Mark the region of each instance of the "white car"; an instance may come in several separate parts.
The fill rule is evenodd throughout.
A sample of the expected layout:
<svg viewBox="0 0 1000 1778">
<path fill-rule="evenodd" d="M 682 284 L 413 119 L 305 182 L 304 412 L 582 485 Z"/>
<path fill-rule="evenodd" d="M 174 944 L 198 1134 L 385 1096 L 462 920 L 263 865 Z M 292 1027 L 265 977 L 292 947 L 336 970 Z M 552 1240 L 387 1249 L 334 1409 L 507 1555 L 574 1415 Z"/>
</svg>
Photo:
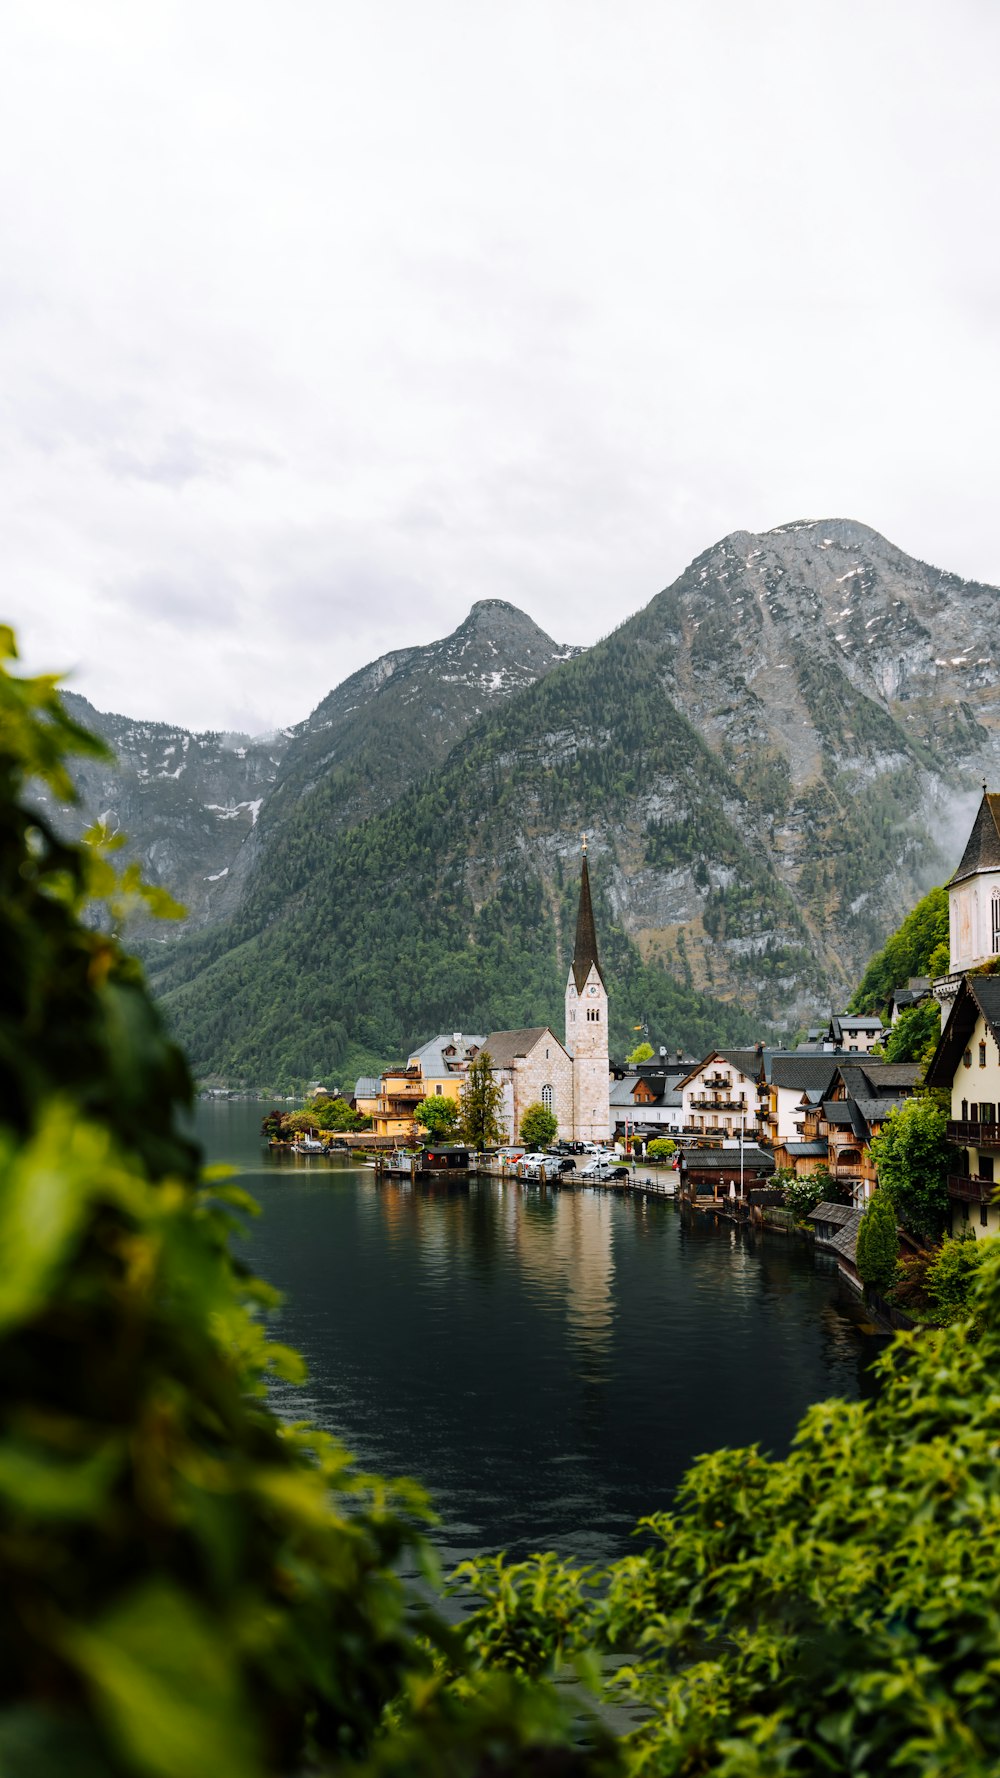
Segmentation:
<svg viewBox="0 0 1000 1778">
<path fill-rule="evenodd" d="M 548 1170 L 555 1172 L 556 1162 L 554 1158 L 542 1152 L 529 1152 L 522 1155 L 518 1164 L 522 1177 L 538 1177 L 540 1169 L 544 1167 Z"/>
</svg>

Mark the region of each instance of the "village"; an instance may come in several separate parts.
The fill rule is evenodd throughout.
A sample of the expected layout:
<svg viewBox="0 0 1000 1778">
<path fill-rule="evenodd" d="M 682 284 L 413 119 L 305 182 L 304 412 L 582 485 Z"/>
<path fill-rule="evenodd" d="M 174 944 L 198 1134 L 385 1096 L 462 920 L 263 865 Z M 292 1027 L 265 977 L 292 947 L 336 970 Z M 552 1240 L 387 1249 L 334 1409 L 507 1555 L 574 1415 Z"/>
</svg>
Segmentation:
<svg viewBox="0 0 1000 1778">
<path fill-rule="evenodd" d="M 789 1184 L 812 1181 L 816 1188 L 807 1216 L 817 1243 L 833 1252 L 846 1279 L 861 1291 L 856 1251 L 860 1223 L 880 1183 L 873 1145 L 904 1102 L 927 1087 L 949 1095 L 948 1141 L 954 1147 L 954 1168 L 948 1175 L 948 1233 L 978 1236 L 1000 1233 L 1000 1210 L 993 1203 L 995 1157 L 1000 1150 L 1000 977 L 991 974 L 1000 956 L 1000 796 L 985 792 L 959 866 L 948 883 L 950 972 L 941 978 L 913 977 L 891 994 L 883 1018 L 841 1011 L 794 1048 L 714 1049 L 700 1059 L 644 1044 L 636 1058 L 618 1064 L 608 1053 L 608 991 L 601 968 L 584 839 L 575 945 L 566 985 L 564 1037 L 545 1026 L 477 1033 L 440 1033 L 415 1048 L 403 1064 L 357 1080 L 350 1105 L 367 1130 L 351 1140 L 374 1154 L 380 1169 L 402 1173 L 447 1172 L 469 1165 L 470 1153 L 447 1142 L 472 1073 L 486 1065 L 496 1089 L 496 1142 L 477 1167 L 568 1188 L 582 1183 L 676 1195 L 696 1209 L 733 1219 L 788 1227 Z M 940 1006 L 942 1032 L 930 1064 L 887 1060 L 882 1046 L 904 1012 L 929 1000 Z M 540 1113 L 543 1140 L 531 1138 Z"/>
</svg>

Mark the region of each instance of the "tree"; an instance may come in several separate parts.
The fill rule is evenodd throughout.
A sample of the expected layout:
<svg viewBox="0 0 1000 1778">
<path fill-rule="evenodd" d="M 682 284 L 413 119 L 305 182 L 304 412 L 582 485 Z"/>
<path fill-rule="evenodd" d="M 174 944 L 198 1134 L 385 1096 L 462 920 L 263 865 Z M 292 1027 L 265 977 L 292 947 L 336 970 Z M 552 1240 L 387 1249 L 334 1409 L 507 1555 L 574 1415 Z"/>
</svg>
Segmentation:
<svg viewBox="0 0 1000 1778">
<path fill-rule="evenodd" d="M 460 1114 L 458 1102 L 444 1094 L 426 1098 L 416 1106 L 414 1114 L 415 1119 L 437 1142 L 445 1139 L 454 1133 Z"/>
<path fill-rule="evenodd" d="M 655 1053 L 652 1045 L 646 1041 L 642 1041 L 626 1057 L 626 1062 L 631 1065 L 639 1064 L 653 1058 Z"/>
<path fill-rule="evenodd" d="M 940 1006 L 933 996 L 916 1005 L 905 1009 L 887 1034 L 882 1050 L 885 1060 L 892 1062 L 920 1062 L 925 1069 L 937 1046 L 941 1031 Z"/>
<path fill-rule="evenodd" d="M 843 1183 L 835 1180 L 826 1165 L 821 1165 L 808 1174 L 799 1175 L 790 1169 L 778 1169 L 772 1179 L 772 1186 L 782 1191 L 786 1207 L 792 1210 L 798 1221 L 804 1221 L 820 1202 L 851 1203 L 850 1188 Z"/>
<path fill-rule="evenodd" d="M 469 1147 L 477 1151 L 497 1146 L 504 1138 L 501 1120 L 503 1098 L 502 1089 L 494 1076 L 489 1052 L 482 1049 L 469 1066 L 461 1096 L 460 1129 L 462 1137 Z"/>
<path fill-rule="evenodd" d="M 530 1150 L 546 1150 L 555 1138 L 558 1128 L 558 1122 L 553 1112 L 540 1102 L 534 1102 L 526 1108 L 521 1121 L 520 1139 Z"/>
<path fill-rule="evenodd" d="M 895 1280 L 898 1261 L 898 1239 L 895 1213 L 891 1198 L 884 1189 L 878 1189 L 871 1198 L 859 1225 L 856 1248 L 856 1261 L 858 1274 L 866 1288 L 884 1295 Z"/>
<path fill-rule="evenodd" d="M 947 1177 L 954 1164 L 954 1151 L 946 1139 L 947 1109 L 936 1096 L 926 1093 L 912 1096 L 893 1111 L 870 1146 L 880 1186 L 890 1197 L 897 1219 L 911 1233 L 922 1239 L 937 1240 L 946 1227 L 949 1215 Z"/>
<path fill-rule="evenodd" d="M 647 1158 L 654 1162 L 659 1162 L 667 1159 L 675 1153 L 676 1145 L 672 1139 L 668 1138 L 656 1137 L 649 1142 L 647 1150 Z"/>
<path fill-rule="evenodd" d="M 947 890 L 938 886 L 922 898 L 881 950 L 871 959 L 850 1004 L 850 1010 L 861 1013 L 872 1012 L 886 1004 L 893 991 L 904 986 L 910 977 L 937 974 L 943 955 L 945 959 L 943 974 L 948 970 L 949 916 Z"/>
</svg>

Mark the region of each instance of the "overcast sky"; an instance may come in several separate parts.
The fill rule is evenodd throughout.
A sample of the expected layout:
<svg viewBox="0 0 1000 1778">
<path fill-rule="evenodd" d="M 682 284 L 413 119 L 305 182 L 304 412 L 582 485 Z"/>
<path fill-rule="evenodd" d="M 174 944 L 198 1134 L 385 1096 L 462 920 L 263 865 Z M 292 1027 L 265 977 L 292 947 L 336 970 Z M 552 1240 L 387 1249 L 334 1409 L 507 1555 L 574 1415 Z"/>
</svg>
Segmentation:
<svg viewBox="0 0 1000 1778">
<path fill-rule="evenodd" d="M 558 640 L 588 644 L 637 609 L 723 534 L 802 518 L 857 517 L 912 553 L 967 576 L 1000 584 L 997 466 L 1000 233 L 997 226 L 1000 6 L 987 0 L 309 0 L 4 0 L 0 37 L 0 517 L 7 616 L 31 668 L 64 669 L 98 707 L 205 727 L 264 728 L 299 720 L 345 675 L 387 649 L 446 635 L 482 596 L 512 600 Z"/>
</svg>

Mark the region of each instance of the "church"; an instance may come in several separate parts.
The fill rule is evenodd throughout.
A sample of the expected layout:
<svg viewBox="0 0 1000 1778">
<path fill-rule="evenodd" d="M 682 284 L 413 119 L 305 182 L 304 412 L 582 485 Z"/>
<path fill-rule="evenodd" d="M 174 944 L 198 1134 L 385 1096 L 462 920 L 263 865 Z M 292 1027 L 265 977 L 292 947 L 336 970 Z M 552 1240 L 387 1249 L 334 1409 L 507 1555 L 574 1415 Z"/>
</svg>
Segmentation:
<svg viewBox="0 0 1000 1778">
<path fill-rule="evenodd" d="M 539 1102 L 556 1115 L 559 1139 L 604 1142 L 610 1137 L 608 996 L 599 960 L 586 846 L 584 838 L 579 903 L 574 951 L 565 991 L 565 1042 L 561 1041 L 548 1026 L 489 1033 L 481 1047 L 489 1053 L 497 1082 L 503 1092 L 503 1117 L 509 1140 L 516 1141 L 525 1109 Z"/>
</svg>

